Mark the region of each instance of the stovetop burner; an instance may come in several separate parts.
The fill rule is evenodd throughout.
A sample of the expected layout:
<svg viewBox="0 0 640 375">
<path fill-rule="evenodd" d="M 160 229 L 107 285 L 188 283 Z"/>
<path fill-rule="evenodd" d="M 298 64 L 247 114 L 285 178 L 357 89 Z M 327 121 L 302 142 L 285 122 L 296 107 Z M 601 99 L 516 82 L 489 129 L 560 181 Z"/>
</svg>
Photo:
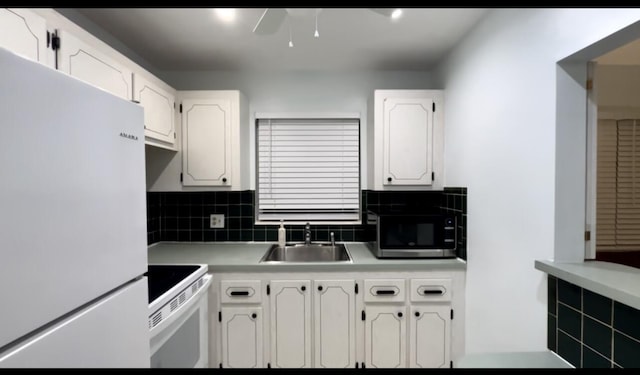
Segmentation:
<svg viewBox="0 0 640 375">
<path fill-rule="evenodd" d="M 152 302 L 200 268 L 198 265 L 148 265 L 148 271 L 144 275 L 148 277 L 148 298 L 150 304 Z"/>
</svg>

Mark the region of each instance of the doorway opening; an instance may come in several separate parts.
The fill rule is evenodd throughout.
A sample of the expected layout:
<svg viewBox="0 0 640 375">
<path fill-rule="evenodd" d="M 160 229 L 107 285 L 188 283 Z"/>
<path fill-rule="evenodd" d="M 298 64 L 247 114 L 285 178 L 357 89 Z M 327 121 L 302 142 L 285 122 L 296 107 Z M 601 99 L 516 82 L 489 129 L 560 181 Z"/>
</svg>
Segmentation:
<svg viewBox="0 0 640 375">
<path fill-rule="evenodd" d="M 589 108 L 587 118 L 588 129 L 587 166 L 587 245 L 584 258 L 623 264 L 640 269 L 640 38 L 602 55 L 589 63 L 588 71 L 589 79 L 587 87 Z"/>
</svg>

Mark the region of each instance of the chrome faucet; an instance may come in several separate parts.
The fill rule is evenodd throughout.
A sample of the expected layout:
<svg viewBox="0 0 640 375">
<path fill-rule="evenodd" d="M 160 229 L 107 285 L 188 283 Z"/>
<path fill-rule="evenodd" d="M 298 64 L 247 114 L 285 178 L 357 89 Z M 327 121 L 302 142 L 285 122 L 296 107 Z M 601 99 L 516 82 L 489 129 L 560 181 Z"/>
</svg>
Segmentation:
<svg viewBox="0 0 640 375">
<path fill-rule="evenodd" d="M 305 243 L 307 246 L 311 244 L 311 234 L 310 223 L 306 223 L 304 231 Z"/>
</svg>

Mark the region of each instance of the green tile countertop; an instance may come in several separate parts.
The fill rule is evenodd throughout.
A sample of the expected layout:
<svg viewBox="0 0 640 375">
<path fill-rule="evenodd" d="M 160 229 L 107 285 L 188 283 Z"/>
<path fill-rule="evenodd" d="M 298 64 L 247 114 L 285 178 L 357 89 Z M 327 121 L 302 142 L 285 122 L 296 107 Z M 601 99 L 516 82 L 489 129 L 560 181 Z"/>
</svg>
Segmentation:
<svg viewBox="0 0 640 375">
<path fill-rule="evenodd" d="M 506 352 L 469 354 L 461 358 L 456 365 L 457 368 L 574 368 L 573 366 L 555 353 L 547 350 L 545 351 L 521 352 Z"/>
<path fill-rule="evenodd" d="M 640 269 L 620 264 L 597 261 L 590 261 L 570 263 L 556 262 L 552 260 L 535 260 L 535 268 L 558 278 L 632 307 L 640 310 Z"/>
<path fill-rule="evenodd" d="M 379 259 L 374 256 L 365 243 L 359 242 L 343 242 L 352 258 L 352 263 L 338 262 L 272 263 L 259 263 L 261 259 L 272 243 L 264 242 L 159 242 L 148 247 L 148 264 L 186 264 L 190 263 L 207 264 L 211 272 L 261 272 L 332 271 L 378 271 L 387 270 L 410 271 L 441 270 L 466 270 L 466 261 L 458 258 L 446 259 Z"/>
</svg>

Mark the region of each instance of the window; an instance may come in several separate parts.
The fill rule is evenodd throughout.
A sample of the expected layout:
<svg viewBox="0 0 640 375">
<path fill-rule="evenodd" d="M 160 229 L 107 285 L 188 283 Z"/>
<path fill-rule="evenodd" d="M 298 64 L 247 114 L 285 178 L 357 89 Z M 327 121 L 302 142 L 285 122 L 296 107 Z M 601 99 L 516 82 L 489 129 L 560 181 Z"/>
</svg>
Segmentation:
<svg viewBox="0 0 640 375">
<path fill-rule="evenodd" d="M 305 223 L 356 223 L 360 221 L 360 206 L 359 119 L 351 118 L 301 118 L 263 119 L 257 118 L 257 146 L 257 221 L 265 223 L 283 221 Z"/>
<path fill-rule="evenodd" d="M 597 184 L 596 213 L 597 217 L 596 252 L 619 251 L 635 251 L 640 250 L 640 120 L 598 120 Z"/>
</svg>

